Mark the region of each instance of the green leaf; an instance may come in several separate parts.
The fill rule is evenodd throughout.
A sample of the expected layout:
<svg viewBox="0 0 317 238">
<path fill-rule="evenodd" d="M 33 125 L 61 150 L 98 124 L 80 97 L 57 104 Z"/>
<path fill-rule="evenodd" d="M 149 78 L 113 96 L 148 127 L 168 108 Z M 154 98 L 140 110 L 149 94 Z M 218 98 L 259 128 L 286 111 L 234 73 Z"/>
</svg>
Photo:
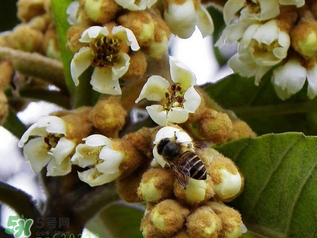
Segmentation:
<svg viewBox="0 0 317 238">
<path fill-rule="evenodd" d="M 54 18 L 55 23 L 57 31 L 58 40 L 59 44 L 59 48 L 61 52 L 61 57 L 64 67 L 64 69 L 66 84 L 70 93 L 74 91 L 75 86 L 71 77 L 70 70 L 70 63 L 73 56 L 67 49 L 66 47 L 67 39 L 67 31 L 70 26 L 67 20 L 67 17 L 66 10 L 68 6 L 74 0 L 51 0 L 52 7 Z"/>
<path fill-rule="evenodd" d="M 247 122 L 255 132 L 260 135 L 273 132 L 276 133 L 292 131 L 302 132 L 308 135 L 317 134 L 317 97 L 313 100 L 308 99 L 307 94 L 307 85 L 305 85 L 301 91 L 289 99 L 284 101 L 277 97 L 270 79 L 271 74 L 269 72 L 262 80 L 259 86 L 255 86 L 253 78 L 245 78 L 235 74 L 230 75 L 222 80 L 214 84 L 206 86 L 205 89 L 206 93 L 218 103 L 225 108 L 234 111 L 238 117 Z"/>
<path fill-rule="evenodd" d="M 296 238 L 303 237 L 307 238 L 316 237 L 317 231 L 317 165 L 317 137 L 307 136 L 307 137 L 300 133 L 286 133 L 282 134 L 274 134 L 266 135 L 253 139 L 242 139 L 230 142 L 216 148 L 221 153 L 235 161 L 240 170 L 245 177 L 245 185 L 244 192 L 234 201 L 233 205 L 241 212 L 244 222 L 249 230 L 260 237 L 270 237 L 274 238 L 291 237 Z"/>
<path fill-rule="evenodd" d="M 123 238 L 141 238 L 143 237 L 140 231 L 140 223 L 144 213 L 143 207 L 135 205 L 129 205 L 125 203 L 121 202 L 119 203 L 115 203 L 107 207 L 100 212 L 95 218 L 90 221 L 86 227 L 88 229 L 95 234 L 99 234 L 99 237 L 116 238 L 118 237 Z"/>
</svg>

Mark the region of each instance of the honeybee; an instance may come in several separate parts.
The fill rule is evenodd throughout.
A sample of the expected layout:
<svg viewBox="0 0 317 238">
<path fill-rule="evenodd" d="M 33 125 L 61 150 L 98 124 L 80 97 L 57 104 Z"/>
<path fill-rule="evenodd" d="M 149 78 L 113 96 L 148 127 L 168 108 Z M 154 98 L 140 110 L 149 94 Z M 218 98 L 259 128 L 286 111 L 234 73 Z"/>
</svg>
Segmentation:
<svg viewBox="0 0 317 238">
<path fill-rule="evenodd" d="M 176 141 L 177 139 L 176 135 L 171 138 L 163 138 L 157 145 L 157 153 L 163 157 L 167 162 L 170 166 L 175 178 L 185 189 L 188 184 L 190 178 L 198 180 L 206 180 L 207 176 L 207 172 L 204 164 L 195 152 L 193 148 L 189 148 Z"/>
</svg>

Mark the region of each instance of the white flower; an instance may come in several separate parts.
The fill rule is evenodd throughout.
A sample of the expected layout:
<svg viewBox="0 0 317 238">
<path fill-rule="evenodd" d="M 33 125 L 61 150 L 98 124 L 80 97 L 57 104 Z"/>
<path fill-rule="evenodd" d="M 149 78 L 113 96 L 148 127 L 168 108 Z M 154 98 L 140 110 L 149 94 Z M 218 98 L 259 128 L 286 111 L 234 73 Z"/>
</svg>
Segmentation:
<svg viewBox="0 0 317 238">
<path fill-rule="evenodd" d="M 238 53 L 229 60 L 228 64 L 233 70 L 243 76 L 249 77 L 254 76 L 256 85 L 258 85 L 264 74 L 273 66 L 278 64 L 287 56 L 287 52 L 290 46 L 290 36 L 286 33 L 280 30 L 276 20 L 271 20 L 263 24 L 259 23 L 261 22 L 251 24 L 244 33 L 240 41 L 238 48 Z"/>
<path fill-rule="evenodd" d="M 166 126 L 162 128 L 157 132 L 154 142 L 153 140 L 154 145 L 153 151 L 153 155 L 156 161 L 164 168 L 167 163 L 163 157 L 158 152 L 158 148 L 157 148 L 160 141 L 166 138 L 175 139 L 176 139 L 175 142 L 183 145 L 184 147 L 193 148 L 192 139 L 187 133 L 180 129 L 175 127 L 170 126 Z"/>
<path fill-rule="evenodd" d="M 237 13 L 240 11 L 240 19 L 243 18 L 256 19 L 254 20 L 265 21 L 274 18 L 278 16 L 280 12 L 280 5 L 294 5 L 297 7 L 301 7 L 305 4 L 305 0 L 253 0 L 249 1 L 245 0 L 228 0 L 224 7 L 224 18 L 227 25 L 231 23 Z"/>
<path fill-rule="evenodd" d="M 242 179 L 239 172 L 235 173 L 237 174 L 232 174 L 232 173 L 225 169 L 221 169 L 220 168 L 219 173 L 221 177 L 221 182 L 217 184 L 214 184 L 213 188 L 218 197 L 223 200 L 232 198 L 236 196 L 241 190 L 242 186 Z"/>
<path fill-rule="evenodd" d="M 129 29 L 119 26 L 114 27 L 110 32 L 107 27 L 93 26 L 83 32 L 79 41 L 83 43 L 87 43 L 88 47 L 82 47 L 74 56 L 71 62 L 71 74 L 76 87 L 79 83 L 79 77 L 91 64 L 94 68 L 90 83 L 95 91 L 106 94 L 119 95 L 121 94 L 121 90 L 119 82 L 119 78 L 123 76 L 127 71 L 129 67 L 130 58 L 128 54 L 121 50 L 125 44 L 131 47 L 132 51 L 136 51 L 140 48 L 136 39 L 132 31 Z"/>
<path fill-rule="evenodd" d="M 71 166 L 70 157 L 75 147 L 75 142 L 65 138 L 67 125 L 61 118 L 54 116 L 43 116 L 24 133 L 18 143 L 19 147 L 24 147 L 23 151 L 25 158 L 29 161 L 33 171 L 38 174 L 47 164 L 47 176 L 59 176 L 68 174 L 71 170 Z"/>
<path fill-rule="evenodd" d="M 73 164 L 75 164 L 83 168 L 89 167 L 90 168 L 82 172 L 78 172 L 78 175 L 81 180 L 87 183 L 91 186 L 98 186 L 103 184 L 108 183 L 118 178 L 121 174 L 119 167 L 125 156 L 122 152 L 117 151 L 112 148 L 112 141 L 108 138 L 102 135 L 96 135 L 92 135 L 84 139 L 85 144 L 80 144 L 76 147 L 76 151 L 71 160 Z"/>
<path fill-rule="evenodd" d="M 69 23 L 69 24 L 73 25 L 77 23 L 77 20 L 76 16 L 79 6 L 79 1 L 73 1 L 72 4 L 71 2 L 67 8 L 66 12 L 68 16 L 67 20 Z"/>
<path fill-rule="evenodd" d="M 276 92 L 280 98 L 284 100 L 290 97 L 294 94 L 300 91 L 303 87 L 307 77 L 308 87 L 308 91 L 307 93 L 309 98 L 312 99 L 317 95 L 317 67 L 316 65 L 310 69 L 306 69 L 305 67 L 301 65 L 300 60 L 296 58 L 292 58 L 285 63 L 285 64 L 280 66 L 273 71 L 272 80 L 273 85 Z"/>
<path fill-rule="evenodd" d="M 115 0 L 116 3 L 124 8 L 129 10 L 131 11 L 135 11 L 144 10 L 151 7 L 155 4 L 157 0 Z"/>
<path fill-rule="evenodd" d="M 146 109 L 153 121 L 160 125 L 164 126 L 168 123 L 183 123 L 187 121 L 189 113 L 194 113 L 201 103 L 201 97 L 195 89 L 194 87 L 196 79 L 193 73 L 184 65 L 175 58 L 170 56 L 170 70 L 172 81 L 175 83 L 171 85 L 168 81 L 160 76 L 151 76 L 143 87 L 139 96 L 136 100 L 136 103 L 145 98 L 151 101 L 161 101 L 163 105 L 155 105 L 147 106 Z"/>
<path fill-rule="evenodd" d="M 212 34 L 214 29 L 213 21 L 210 15 L 206 9 L 199 2 L 198 4 L 193 0 L 189 0 L 181 1 L 171 0 L 167 2 L 167 6 L 165 6 L 164 17 L 165 21 L 169 27 L 172 33 L 182 38 L 188 38 L 192 35 L 194 31 L 196 26 L 198 27 L 204 37 Z"/>
</svg>

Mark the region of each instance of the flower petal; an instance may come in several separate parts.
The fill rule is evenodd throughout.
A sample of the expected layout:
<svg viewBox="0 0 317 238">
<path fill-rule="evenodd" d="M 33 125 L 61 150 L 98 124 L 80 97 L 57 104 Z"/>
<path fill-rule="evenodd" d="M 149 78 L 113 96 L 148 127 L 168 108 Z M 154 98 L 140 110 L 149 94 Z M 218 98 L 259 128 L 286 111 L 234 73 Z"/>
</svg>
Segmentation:
<svg viewBox="0 0 317 238">
<path fill-rule="evenodd" d="M 174 83 L 178 83 L 181 85 L 184 90 L 186 90 L 192 85 L 196 85 L 196 78 L 194 73 L 185 65 L 176 58 L 171 56 L 170 57 L 170 71 L 172 80 Z"/>
<path fill-rule="evenodd" d="M 201 98 L 199 94 L 192 85 L 186 92 L 184 95 L 185 103 L 183 104 L 184 108 L 187 112 L 194 113 L 199 106 L 201 102 Z"/>
<path fill-rule="evenodd" d="M 234 18 L 236 13 L 245 6 L 246 2 L 245 0 L 228 0 L 224 6 L 223 11 L 224 18 L 226 25 L 229 25 L 233 18 Z"/>
<path fill-rule="evenodd" d="M 118 60 L 117 58 L 116 62 L 111 69 L 112 71 L 112 80 L 117 80 L 120 78 L 128 71 L 130 63 L 130 57 L 128 54 L 124 53 L 119 53 L 118 56 Z"/>
<path fill-rule="evenodd" d="M 165 93 L 167 92 L 170 85 L 168 81 L 162 77 L 157 75 L 154 75 L 150 77 L 144 85 L 141 91 L 139 96 L 135 101 L 135 103 L 137 103 L 143 99 L 145 99 L 145 98 L 150 101 L 159 101 L 165 97 Z"/>
<path fill-rule="evenodd" d="M 307 73 L 308 88 L 308 92 L 307 93 L 309 98 L 312 99 L 317 95 L 317 66 L 313 67 L 313 68 L 308 70 Z"/>
<path fill-rule="evenodd" d="M 109 34 L 107 27 L 95 26 L 91 26 L 83 32 L 79 41 L 83 43 L 90 43 L 92 39 L 98 38 L 97 37 L 101 34 L 102 34 L 106 36 Z"/>
<path fill-rule="evenodd" d="M 70 3 L 66 10 L 66 12 L 68 16 L 67 20 L 71 26 L 72 25 L 73 25 L 77 23 L 76 15 L 79 7 L 79 1 L 72 1 L 74 2 Z"/>
<path fill-rule="evenodd" d="M 203 37 L 204 37 L 208 36 L 212 34 L 214 30 L 214 26 L 213 21 L 208 11 L 200 4 L 199 4 L 197 8 L 197 26 L 199 29 Z"/>
<path fill-rule="evenodd" d="M 95 147 L 102 146 L 106 146 L 110 147 L 112 145 L 112 141 L 107 137 L 99 134 L 93 134 L 95 135 L 91 135 L 83 139 L 84 140 L 86 145 L 88 146 Z"/>
<path fill-rule="evenodd" d="M 118 79 L 114 80 L 113 77 L 112 69 L 109 67 L 102 68 L 96 67 L 93 72 L 90 83 L 93 87 L 94 90 L 104 94 L 117 95 L 121 95 L 121 88 Z"/>
<path fill-rule="evenodd" d="M 140 47 L 134 34 L 131 30 L 122 26 L 117 26 L 112 29 L 112 34 L 116 36 L 119 39 L 125 42 L 130 46 L 133 51 L 136 51 L 140 49 Z"/>
<path fill-rule="evenodd" d="M 92 57 L 91 52 L 89 47 L 83 47 L 76 53 L 75 53 L 70 66 L 71 72 L 71 76 L 76 86 L 79 84 L 79 80 L 78 79 L 81 74 L 90 66 Z"/>
<path fill-rule="evenodd" d="M 35 136 L 33 135 L 45 137 L 47 134 L 45 128 L 39 128 L 38 123 L 35 123 L 29 127 L 24 133 L 20 139 L 18 143 L 18 145 L 21 149 L 23 147 L 28 140 L 30 136 Z"/>
<path fill-rule="evenodd" d="M 279 3 L 282 5 L 294 5 L 299 8 L 300 7 L 301 7 L 305 4 L 305 0 L 279 0 Z"/>
<path fill-rule="evenodd" d="M 167 114 L 162 105 L 150 105 L 152 106 L 147 106 L 146 109 L 148 111 L 149 115 L 153 121 L 159 125 L 164 126 L 167 124 Z"/>
<path fill-rule="evenodd" d="M 48 145 L 45 143 L 43 138 L 37 137 L 39 138 L 36 138 L 32 139 L 25 144 L 23 151 L 25 157 L 29 162 L 34 173 L 39 173 L 42 169 L 44 167 L 48 164 L 51 159 L 52 161 L 52 156 L 47 153 L 48 151 Z"/>
<path fill-rule="evenodd" d="M 125 156 L 124 155 L 124 154 L 118 151 L 111 149 L 112 148 L 103 147 L 101 151 L 100 150 L 99 158 L 104 160 L 105 161 L 95 166 L 100 172 L 108 174 L 113 174 L 118 172 L 119 171 L 119 167 Z"/>
<path fill-rule="evenodd" d="M 180 107 L 174 107 L 168 111 L 167 116 L 167 122 L 170 122 L 178 124 L 179 123 L 183 123 L 187 121 L 188 119 L 188 113 L 184 108 Z"/>
<path fill-rule="evenodd" d="M 69 158 L 67 158 L 60 164 L 57 163 L 56 160 L 51 160 L 48 165 L 47 168 L 47 176 L 63 176 L 71 172 L 71 162 Z"/>
<path fill-rule="evenodd" d="M 73 151 L 75 149 L 76 143 L 63 137 L 61 138 L 60 138 L 55 148 L 52 148 L 50 153 L 53 157 L 57 164 L 61 165 L 65 158 L 69 157 L 70 155 Z"/>
<path fill-rule="evenodd" d="M 260 5 L 261 11 L 261 15 L 259 20 L 264 21 L 269 19 L 274 18 L 278 16 L 280 12 L 279 6 L 279 2 L 276 0 L 258 0 Z"/>
<path fill-rule="evenodd" d="M 96 162 L 99 158 L 99 149 L 98 147 L 94 147 L 88 146 L 84 144 L 80 144 L 78 145 L 77 145 L 75 154 L 72 156 L 71 161 L 72 163 L 81 167 L 84 168 L 86 167 L 95 165 Z"/>
<path fill-rule="evenodd" d="M 294 59 L 291 59 L 285 64 L 277 68 L 273 71 L 272 80 L 274 84 L 275 90 L 280 98 L 282 99 L 286 99 L 290 97 L 292 95 L 296 93 L 302 88 L 304 84 L 306 79 L 307 71 L 305 67 L 303 67 L 297 59 L 293 58 Z"/>
<path fill-rule="evenodd" d="M 105 174 L 99 175 L 99 171 L 98 173 L 97 169 L 90 169 L 83 172 L 78 172 L 78 175 L 80 179 L 84 182 L 88 183 L 91 187 L 102 185 L 106 183 L 108 183 L 118 178 L 121 174 L 120 172 L 113 174 Z"/>
<path fill-rule="evenodd" d="M 38 119 L 38 126 L 46 128 L 45 130 L 49 133 L 60 134 L 66 135 L 67 126 L 64 120 L 56 116 L 43 116 Z"/>
</svg>

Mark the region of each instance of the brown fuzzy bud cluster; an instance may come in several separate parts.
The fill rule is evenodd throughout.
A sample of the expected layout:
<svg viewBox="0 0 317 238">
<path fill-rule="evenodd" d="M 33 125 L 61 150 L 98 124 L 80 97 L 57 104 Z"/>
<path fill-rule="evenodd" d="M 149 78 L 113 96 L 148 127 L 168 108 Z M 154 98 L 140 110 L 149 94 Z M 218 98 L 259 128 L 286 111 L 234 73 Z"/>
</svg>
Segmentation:
<svg viewBox="0 0 317 238">
<path fill-rule="evenodd" d="M 147 209 L 141 224 L 141 230 L 144 237 L 240 237 L 245 230 L 239 212 L 223 204 L 222 201 L 228 202 L 231 201 L 242 192 L 244 184 L 244 179 L 235 164 L 230 160 L 212 148 L 206 147 L 200 149 L 196 149 L 196 154 L 205 167 L 207 174 L 206 180 L 199 180 L 188 177 L 188 183 L 186 187 L 180 184 L 178 175 L 174 169 L 169 167 L 162 167 L 154 162 L 150 164 L 146 163 L 126 178 L 117 180 L 117 190 L 122 199 L 130 203 L 139 203 L 143 201 L 147 203 Z M 144 155 L 150 156 L 147 148 L 152 147 L 153 135 L 157 133 L 157 129 L 144 129 L 130 134 L 125 137 L 132 145 L 139 145 L 139 151 Z M 153 154 L 149 158 L 155 157 L 155 153 L 153 148 Z"/>
<path fill-rule="evenodd" d="M 60 54 L 57 41 L 56 35 L 56 31 L 54 23 L 52 20 L 52 16 L 50 4 L 50 0 L 19 0 L 17 4 L 18 18 L 23 22 L 17 26 L 10 32 L 4 35 L 3 39 L 4 38 L 6 42 L 6 46 L 15 49 L 28 52 L 36 52 L 55 59 L 60 59 Z"/>
</svg>

